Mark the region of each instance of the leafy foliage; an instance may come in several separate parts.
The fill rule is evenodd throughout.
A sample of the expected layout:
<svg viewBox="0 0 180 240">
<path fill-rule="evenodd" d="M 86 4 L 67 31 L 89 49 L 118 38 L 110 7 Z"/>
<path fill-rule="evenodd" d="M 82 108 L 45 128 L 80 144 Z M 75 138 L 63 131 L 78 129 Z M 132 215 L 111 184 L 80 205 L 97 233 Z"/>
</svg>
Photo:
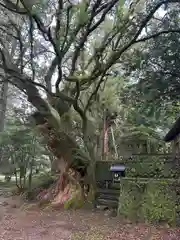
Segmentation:
<svg viewBox="0 0 180 240">
<path fill-rule="evenodd" d="M 166 158 L 158 156 L 138 156 L 131 160 L 127 160 L 125 164 L 128 166 L 126 170 L 126 177 L 120 181 L 120 187 L 119 214 L 124 216 L 132 220 L 137 220 L 149 222 L 154 223 L 161 223 L 165 222 L 171 224 L 176 224 L 179 216 L 178 209 L 179 204 L 177 200 L 178 199 L 179 177 L 179 171 L 176 166 L 175 159 L 170 160 L 170 157 Z"/>
<path fill-rule="evenodd" d="M 147 219 L 151 222 L 155 223 L 160 222 L 167 222 L 167 221 L 171 224 L 175 224 L 176 222 L 176 205 L 175 203 L 176 195 L 170 191 L 171 186 L 170 185 L 169 187 L 167 183 L 149 183 L 146 187 L 146 189 L 143 200 L 142 211 L 144 215 L 145 219 Z"/>
<path fill-rule="evenodd" d="M 141 44 L 134 49 L 132 53 L 132 58 L 126 57 L 124 65 L 126 66 L 126 74 L 130 77 L 131 81 L 126 89 L 125 98 L 129 100 L 133 105 L 135 104 L 138 109 L 138 114 L 146 116 L 145 120 L 147 124 L 155 125 L 153 123 L 160 128 L 165 130 L 170 127 L 177 117 L 179 110 L 179 71 L 178 73 L 179 65 L 179 33 L 170 33 L 172 34 L 159 36 L 155 41 L 152 39 L 145 43 Z M 170 7 L 168 11 L 164 13 L 162 21 L 158 18 L 156 18 L 152 25 L 148 29 L 149 32 L 153 32 L 155 28 L 166 28 L 169 26 L 179 27 L 179 10 L 176 5 Z M 168 22 L 171 18 L 172 22 Z"/>
<path fill-rule="evenodd" d="M 170 157 L 171 156 L 164 158 L 166 157 L 154 156 L 150 156 L 147 155 L 143 156 L 133 156 L 133 160 L 127 160 L 126 163 L 128 165 L 127 172 L 126 172 L 128 177 L 133 177 L 152 178 L 161 178 L 174 179 L 178 179 L 179 177 L 179 170 L 177 169 L 176 162 L 179 160 L 176 160 Z"/>
<path fill-rule="evenodd" d="M 1 133 L 1 139 L 0 143 L 2 156 L 1 161 L 1 174 L 5 174 L 10 176 L 15 175 L 16 179 L 16 184 L 18 188 L 22 189 L 27 186 L 31 188 L 33 174 L 42 170 L 48 169 L 50 165 L 49 159 L 46 153 L 44 147 L 40 145 L 38 137 L 32 132 L 32 129 L 24 128 L 19 129 L 8 132 Z M 28 184 L 27 182 L 28 179 Z"/>
<path fill-rule="evenodd" d="M 171 187 L 171 184 L 164 182 L 159 182 L 151 181 L 146 183 L 142 181 L 138 178 L 136 182 L 131 182 L 127 180 L 122 180 L 121 186 L 121 190 L 119 204 L 119 215 L 126 217 L 134 221 L 141 220 L 152 223 L 160 223 L 167 222 L 170 224 L 176 224 L 176 216 L 177 218 L 176 212 L 177 208 L 176 201 L 176 194 Z"/>
</svg>

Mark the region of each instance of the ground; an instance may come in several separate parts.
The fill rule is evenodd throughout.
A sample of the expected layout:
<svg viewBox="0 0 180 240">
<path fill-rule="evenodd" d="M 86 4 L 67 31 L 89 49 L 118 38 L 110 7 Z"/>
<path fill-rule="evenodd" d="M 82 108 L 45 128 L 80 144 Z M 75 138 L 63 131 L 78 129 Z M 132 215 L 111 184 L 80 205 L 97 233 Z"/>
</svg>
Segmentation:
<svg viewBox="0 0 180 240">
<path fill-rule="evenodd" d="M 92 240 L 156 240 L 180 240 L 180 229 L 171 229 L 166 226 L 162 227 L 149 226 L 142 224 L 133 225 L 129 223 L 120 221 L 116 218 L 109 218 L 102 212 L 92 212 L 87 210 L 69 211 L 59 209 L 53 210 L 48 208 L 43 210 L 36 206 L 23 204 L 17 197 L 13 197 L 5 196 L 5 190 L 0 195 L 1 212 L 0 213 L 0 240 L 19 240 L 23 239 L 28 240 Z"/>
</svg>

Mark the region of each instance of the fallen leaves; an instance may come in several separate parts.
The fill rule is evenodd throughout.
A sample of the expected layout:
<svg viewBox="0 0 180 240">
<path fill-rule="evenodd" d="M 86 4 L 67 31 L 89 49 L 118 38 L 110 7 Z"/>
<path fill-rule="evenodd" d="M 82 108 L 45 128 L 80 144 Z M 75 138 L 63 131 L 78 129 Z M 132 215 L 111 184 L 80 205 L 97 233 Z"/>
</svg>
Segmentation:
<svg viewBox="0 0 180 240">
<path fill-rule="evenodd" d="M 0 220 L 0 233 L 1 231 L 0 240 L 6 240 L 13 239 L 18 240 L 22 239 L 49 240 L 96 240 L 180 240 L 180 229 L 176 228 L 170 228 L 166 226 L 157 227 L 143 224 L 132 224 L 128 222 L 124 222 L 117 218 L 112 218 L 105 216 L 103 212 L 97 212 L 93 213 L 87 210 L 77 210 L 79 211 L 72 210 L 66 211 L 62 209 L 55 211 L 51 209 L 39 209 L 37 205 L 28 205 L 13 209 L 12 204 L 9 204 L 5 206 L 1 205 L 1 210 L 2 216 Z M 8 202 L 15 204 L 19 205 L 19 202 L 13 201 L 9 199 Z M 1 203 L 5 199 L 0 199 Z"/>
</svg>

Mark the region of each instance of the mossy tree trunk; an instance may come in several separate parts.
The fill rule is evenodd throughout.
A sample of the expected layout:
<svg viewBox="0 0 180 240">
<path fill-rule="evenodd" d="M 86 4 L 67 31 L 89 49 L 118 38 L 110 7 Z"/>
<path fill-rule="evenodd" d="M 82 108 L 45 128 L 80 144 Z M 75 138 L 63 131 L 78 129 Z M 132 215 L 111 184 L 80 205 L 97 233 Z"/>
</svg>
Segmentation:
<svg viewBox="0 0 180 240">
<path fill-rule="evenodd" d="M 88 137 L 84 136 L 84 140 L 89 147 L 87 147 L 90 154 L 87 156 L 82 152 L 77 143 L 70 135 L 61 129 L 52 125 L 52 124 L 43 118 L 42 113 L 36 112 L 33 116 L 40 131 L 47 143 L 47 145 L 50 150 L 56 158 L 56 168 L 59 172 L 59 178 L 57 181 L 56 185 L 53 190 L 54 193 L 53 196 L 48 195 L 50 199 L 55 199 L 54 203 L 60 204 L 64 204 L 64 202 L 72 198 L 73 193 L 79 194 L 78 200 L 86 197 L 85 189 L 89 189 L 89 185 L 95 186 L 95 182 L 93 173 L 92 168 L 94 161 L 91 161 L 91 159 L 94 159 L 93 146 L 89 144 Z"/>
</svg>

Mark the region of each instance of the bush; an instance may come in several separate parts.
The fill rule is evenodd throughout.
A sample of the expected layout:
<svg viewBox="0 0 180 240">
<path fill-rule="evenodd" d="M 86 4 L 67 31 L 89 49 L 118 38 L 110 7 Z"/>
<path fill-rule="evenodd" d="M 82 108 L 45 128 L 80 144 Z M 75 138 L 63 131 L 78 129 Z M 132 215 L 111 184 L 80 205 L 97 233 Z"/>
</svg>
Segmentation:
<svg viewBox="0 0 180 240">
<path fill-rule="evenodd" d="M 176 166 L 176 160 L 169 161 L 171 160 L 169 158 L 167 162 L 167 159 L 156 157 L 158 156 L 146 156 L 144 157 L 138 156 L 138 158 L 134 156 L 133 159 L 133 161 L 127 161 L 128 168 L 126 170 L 126 175 L 129 177 L 138 177 L 143 178 L 141 177 L 148 178 L 177 178 L 179 177 L 179 173 Z"/>
<path fill-rule="evenodd" d="M 140 179 L 135 182 L 131 182 L 124 179 L 121 183 L 120 197 L 119 202 L 118 214 L 131 220 L 143 220 L 150 223 L 157 223 L 166 222 L 170 224 L 176 224 L 176 194 L 167 183 L 163 182 L 152 181 L 147 183 L 142 183 Z"/>
<path fill-rule="evenodd" d="M 162 183 L 155 183 L 151 182 L 147 184 L 143 199 L 142 206 L 142 210 L 144 217 L 148 222 L 157 223 L 166 222 L 170 224 L 174 224 L 176 221 L 176 206 L 175 201 L 176 197 L 174 192 L 170 191 L 170 186 L 166 183 L 160 182 Z"/>
<path fill-rule="evenodd" d="M 140 218 L 141 216 L 140 210 L 141 208 L 143 186 L 142 186 L 135 182 L 133 183 L 129 181 L 123 180 L 122 179 L 121 186 L 119 202 L 118 214 L 133 221 Z"/>
</svg>

